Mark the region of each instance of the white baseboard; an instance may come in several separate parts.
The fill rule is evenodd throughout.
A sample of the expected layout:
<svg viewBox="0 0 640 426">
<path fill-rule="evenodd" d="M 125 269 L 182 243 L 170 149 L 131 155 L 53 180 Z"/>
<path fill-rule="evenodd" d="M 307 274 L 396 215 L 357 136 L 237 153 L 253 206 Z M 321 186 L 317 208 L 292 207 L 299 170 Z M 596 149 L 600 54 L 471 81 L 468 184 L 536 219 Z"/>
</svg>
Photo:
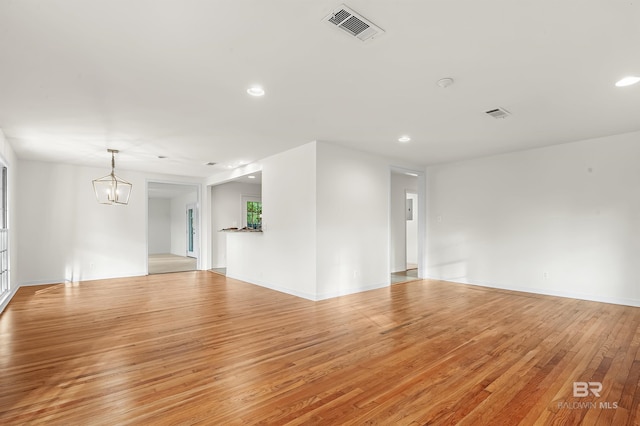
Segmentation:
<svg viewBox="0 0 640 426">
<path fill-rule="evenodd" d="M 20 288 L 29 286 L 46 285 L 50 285 L 64 283 L 64 280 L 45 280 L 43 281 L 37 281 L 18 284 L 17 286 L 11 289 L 9 293 L 0 303 L 0 313 L 2 313 L 11 300 L 15 295 Z"/>
<path fill-rule="evenodd" d="M 554 290 L 550 290 L 527 287 L 511 286 L 498 285 L 491 283 L 477 282 L 473 282 L 465 280 L 452 280 L 439 277 L 430 276 L 425 279 L 438 280 L 459 284 L 472 285 L 482 287 L 506 290 L 518 292 L 552 296 L 576 299 L 603 303 L 607 303 L 635 307 L 640 307 L 640 300 L 635 299 L 614 297 L 573 292 Z"/>
<path fill-rule="evenodd" d="M 316 300 L 315 295 L 302 292 L 285 287 L 280 286 L 260 281 L 250 280 L 240 276 L 235 276 L 226 274 L 226 277 L 232 279 L 242 281 L 249 284 L 256 285 L 280 292 L 309 300 L 314 301 Z"/>
<path fill-rule="evenodd" d="M 22 283 L 18 284 L 16 287 L 12 288 L 9 294 L 4 298 L 0 304 L 0 313 L 2 313 L 11 300 L 15 295 L 20 288 L 23 287 L 35 286 L 44 285 L 51 285 L 62 284 L 66 282 L 63 278 L 59 280 L 41 280 Z"/>
<path fill-rule="evenodd" d="M 66 283 L 68 281 L 64 279 L 60 279 L 58 280 L 41 280 L 22 283 L 18 285 L 18 287 L 27 286 L 49 285 L 50 285 Z"/>
<path fill-rule="evenodd" d="M 362 287 L 343 289 L 339 291 L 320 294 L 310 294 L 303 292 L 265 282 L 257 281 L 251 281 L 240 276 L 235 276 L 227 275 L 227 278 L 238 280 L 250 284 L 256 285 L 287 294 L 313 301 L 318 301 L 362 292 L 386 287 L 390 286 L 390 282 L 386 282 Z"/>
<path fill-rule="evenodd" d="M 390 286 L 390 282 L 383 283 L 354 288 L 343 289 L 339 291 L 335 292 L 331 292 L 317 295 L 316 300 L 324 300 L 337 297 L 344 296 L 357 293 L 388 287 Z"/>
<path fill-rule="evenodd" d="M 10 292 L 0 303 L 0 313 L 2 313 L 10 301 L 17 292 L 21 287 L 48 285 L 64 284 L 70 282 L 64 278 L 54 279 L 38 280 L 26 282 L 18 284 L 15 288 L 12 288 Z M 83 280 L 77 282 L 88 281 L 92 281 L 106 279 L 112 279 L 134 277 L 145 276 L 148 274 L 140 274 L 139 271 L 134 274 L 128 275 L 121 275 L 110 277 L 83 278 Z"/>
</svg>

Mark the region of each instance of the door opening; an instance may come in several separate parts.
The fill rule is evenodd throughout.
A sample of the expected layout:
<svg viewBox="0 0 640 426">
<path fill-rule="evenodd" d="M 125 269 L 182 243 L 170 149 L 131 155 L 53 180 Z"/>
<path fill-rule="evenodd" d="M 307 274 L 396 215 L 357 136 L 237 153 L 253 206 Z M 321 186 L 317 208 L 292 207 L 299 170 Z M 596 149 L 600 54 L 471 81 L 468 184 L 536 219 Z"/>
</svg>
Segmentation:
<svg viewBox="0 0 640 426">
<path fill-rule="evenodd" d="M 424 217 L 424 211 L 420 211 L 419 206 L 423 206 L 422 202 L 421 175 L 409 170 L 392 168 L 390 175 L 390 264 L 390 283 L 406 282 L 417 280 L 421 272 L 421 254 L 423 250 L 423 242 L 419 235 L 422 230 L 421 224 Z"/>
<path fill-rule="evenodd" d="M 199 203 L 199 186 L 192 184 L 160 182 L 147 182 L 148 198 L 147 203 L 147 243 L 148 257 L 147 270 L 149 274 L 198 270 L 200 241 L 199 234 L 199 219 L 198 215 Z"/>
<path fill-rule="evenodd" d="M 406 191 L 406 202 L 407 214 L 405 223 L 406 225 L 406 258 L 405 262 L 407 271 L 417 269 L 418 267 L 418 198 L 417 193 Z"/>
</svg>

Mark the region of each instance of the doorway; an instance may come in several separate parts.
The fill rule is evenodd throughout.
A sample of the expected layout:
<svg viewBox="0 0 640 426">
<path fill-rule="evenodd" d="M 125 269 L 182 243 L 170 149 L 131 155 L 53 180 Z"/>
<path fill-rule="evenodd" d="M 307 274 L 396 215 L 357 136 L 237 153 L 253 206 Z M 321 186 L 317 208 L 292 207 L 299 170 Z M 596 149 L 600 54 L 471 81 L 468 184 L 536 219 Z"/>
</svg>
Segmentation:
<svg viewBox="0 0 640 426">
<path fill-rule="evenodd" d="M 405 252 L 406 256 L 405 262 L 407 271 L 412 270 L 417 270 L 418 266 L 418 197 L 417 193 L 410 191 L 406 191 L 406 219 L 405 223 L 406 229 L 406 248 Z"/>
<path fill-rule="evenodd" d="M 188 184 L 157 182 L 147 182 L 148 201 L 147 208 L 148 230 L 147 228 L 148 274 L 154 274 L 198 270 L 200 248 L 198 200 L 199 186 L 195 184 Z"/>
<path fill-rule="evenodd" d="M 391 284 L 418 280 L 420 275 L 420 258 L 422 251 L 423 240 L 420 236 L 423 228 L 420 224 L 424 219 L 424 212 L 420 210 L 422 181 L 418 172 L 392 168 L 391 173 L 390 216 L 390 274 L 390 280 Z"/>
</svg>

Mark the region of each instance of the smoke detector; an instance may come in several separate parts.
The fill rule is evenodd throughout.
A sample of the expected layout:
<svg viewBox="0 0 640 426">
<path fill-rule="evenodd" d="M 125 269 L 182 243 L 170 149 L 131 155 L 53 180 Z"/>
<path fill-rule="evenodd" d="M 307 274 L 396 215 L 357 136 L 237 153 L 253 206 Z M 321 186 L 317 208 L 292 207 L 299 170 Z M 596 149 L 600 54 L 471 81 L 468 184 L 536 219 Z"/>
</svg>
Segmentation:
<svg viewBox="0 0 640 426">
<path fill-rule="evenodd" d="M 446 88 L 452 85 L 453 85 L 454 81 L 452 78 L 443 78 L 439 80 L 438 80 L 436 84 L 440 87 L 442 88 Z"/>
<path fill-rule="evenodd" d="M 484 112 L 488 115 L 494 118 L 499 119 L 503 119 L 511 115 L 511 113 L 506 110 L 502 108 L 498 107 L 499 108 L 492 109 Z"/>
<path fill-rule="evenodd" d="M 337 8 L 330 14 L 325 17 L 323 21 L 332 26 L 342 30 L 351 36 L 364 42 L 384 34 L 384 30 L 374 24 L 370 21 L 343 4 Z"/>
</svg>

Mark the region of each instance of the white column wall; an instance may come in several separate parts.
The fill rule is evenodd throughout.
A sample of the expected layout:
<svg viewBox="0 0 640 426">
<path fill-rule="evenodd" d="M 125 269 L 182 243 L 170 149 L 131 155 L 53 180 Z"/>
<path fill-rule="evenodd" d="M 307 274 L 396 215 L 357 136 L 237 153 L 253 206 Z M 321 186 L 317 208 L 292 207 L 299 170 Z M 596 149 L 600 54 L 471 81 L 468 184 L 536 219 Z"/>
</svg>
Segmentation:
<svg viewBox="0 0 640 426">
<path fill-rule="evenodd" d="M 428 277 L 517 290 L 640 306 L 640 288 L 637 284 L 637 261 L 640 257 L 640 182 L 640 132 L 636 132 L 428 168 Z"/>
<path fill-rule="evenodd" d="M 317 299 L 323 299 L 385 286 L 390 283 L 389 258 L 389 218 L 390 170 L 388 160 L 371 154 L 344 148 L 329 143 L 317 142 Z"/>
<path fill-rule="evenodd" d="M 389 159 L 323 142 L 313 142 L 261 161 L 262 174 L 263 234 L 241 233 L 227 233 L 227 276 L 310 299 L 317 300 L 388 286 L 390 281 L 389 225 L 390 221 L 390 182 L 391 164 Z"/>
<path fill-rule="evenodd" d="M 313 300 L 316 296 L 316 144 L 313 142 L 268 158 L 261 161 L 262 172 L 263 234 L 227 234 L 227 276 Z"/>
</svg>

